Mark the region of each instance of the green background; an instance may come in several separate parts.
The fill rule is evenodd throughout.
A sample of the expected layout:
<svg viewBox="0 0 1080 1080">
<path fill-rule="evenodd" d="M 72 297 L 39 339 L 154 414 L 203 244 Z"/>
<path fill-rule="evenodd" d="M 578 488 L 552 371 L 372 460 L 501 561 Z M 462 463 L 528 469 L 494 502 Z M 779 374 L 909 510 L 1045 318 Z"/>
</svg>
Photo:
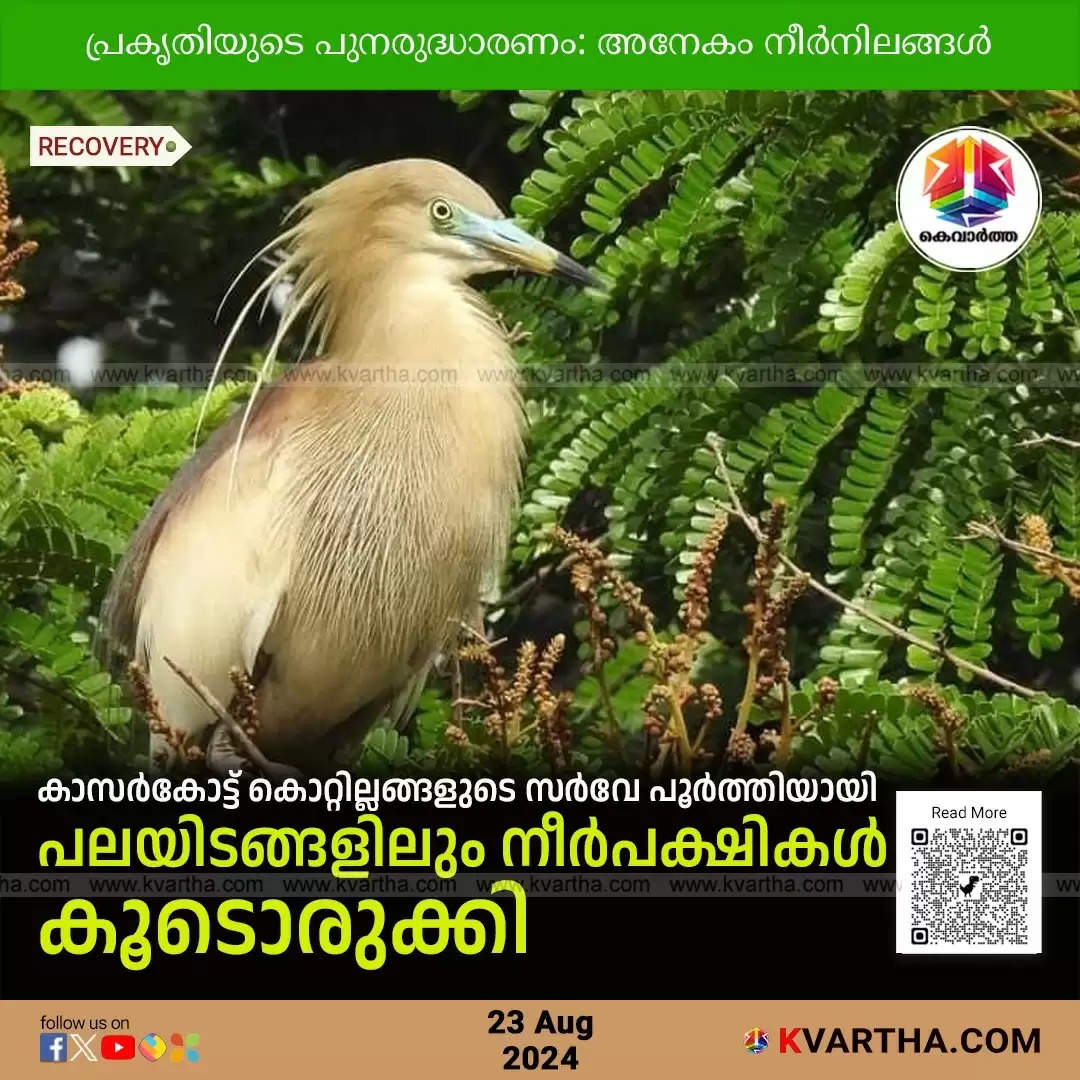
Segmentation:
<svg viewBox="0 0 1080 1080">
<path fill-rule="evenodd" d="M 573 85 L 587 90 L 622 85 L 653 87 L 908 89 L 1073 87 L 1080 84 L 1080 3 L 749 3 L 401 3 L 372 5 L 351 3 L 53 3 L 46 0 L 8 0 L 0 6 L 0 88 L 40 89 L 415 88 Z M 348 31 L 398 33 L 555 33 L 561 37 L 582 35 L 584 54 L 552 57 L 446 57 L 419 63 L 407 57 L 368 57 L 355 64 L 315 53 L 316 41 Z M 863 21 L 873 33 L 975 33 L 985 22 L 993 45 L 986 56 L 767 56 L 764 47 L 766 34 L 784 32 L 792 21 L 802 22 L 808 37 L 823 23 L 831 34 L 853 31 Z M 254 64 L 240 57 L 174 57 L 166 67 L 145 56 L 87 60 L 86 45 L 89 34 L 111 41 L 119 34 L 192 33 L 204 21 L 216 32 L 304 34 L 304 56 L 264 57 Z M 641 34 L 695 32 L 704 40 L 716 33 L 755 41 L 751 56 L 601 56 L 594 45 L 599 35 L 613 31 Z"/>
</svg>

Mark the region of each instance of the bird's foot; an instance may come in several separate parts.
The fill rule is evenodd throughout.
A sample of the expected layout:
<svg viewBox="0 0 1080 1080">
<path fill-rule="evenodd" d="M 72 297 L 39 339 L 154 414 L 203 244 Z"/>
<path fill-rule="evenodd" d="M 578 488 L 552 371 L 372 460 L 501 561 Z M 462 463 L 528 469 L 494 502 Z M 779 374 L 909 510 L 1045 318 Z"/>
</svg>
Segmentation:
<svg viewBox="0 0 1080 1080">
<path fill-rule="evenodd" d="M 221 776 L 227 776 L 230 771 L 238 770 L 252 777 L 257 774 L 252 762 L 239 751 L 226 724 L 219 722 L 214 725 L 206 745 L 206 763 L 208 770 Z"/>
<path fill-rule="evenodd" d="M 292 766 L 267 760 L 264 765 L 256 766 L 237 746 L 227 725 L 220 721 L 212 729 L 206 748 L 206 765 L 209 770 L 221 776 L 227 776 L 230 771 L 238 770 L 250 777 L 258 776 L 260 772 L 264 772 L 268 779 L 278 782 L 290 777 L 299 781 L 305 780 L 304 773 Z"/>
<path fill-rule="evenodd" d="M 526 329 L 520 321 L 515 323 L 513 327 L 507 328 L 505 322 L 503 325 L 508 344 L 512 345 L 526 341 L 532 336 L 532 332 Z"/>
</svg>

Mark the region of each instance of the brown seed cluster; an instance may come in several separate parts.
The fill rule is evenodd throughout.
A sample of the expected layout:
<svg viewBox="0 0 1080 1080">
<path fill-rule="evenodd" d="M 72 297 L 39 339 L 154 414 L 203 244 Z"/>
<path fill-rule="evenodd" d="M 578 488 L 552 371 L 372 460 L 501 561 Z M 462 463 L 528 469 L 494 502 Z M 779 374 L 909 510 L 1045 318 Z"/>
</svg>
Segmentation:
<svg viewBox="0 0 1080 1080">
<path fill-rule="evenodd" d="M 485 731 L 490 738 L 507 751 L 533 730 L 543 752 L 556 767 L 568 764 L 571 739 L 567 715 L 572 695 L 552 689 L 553 674 L 565 647 L 565 637 L 560 634 L 551 639 L 541 652 L 533 641 L 524 641 L 518 651 L 514 673 L 510 678 L 495 656 L 491 644 L 485 641 L 468 642 L 459 649 L 459 659 L 478 665 L 482 671 L 483 687 L 473 704 L 483 710 Z M 470 745 L 468 733 L 461 725 L 451 724 L 446 729 L 447 742 L 460 747 Z"/>
<path fill-rule="evenodd" d="M 38 244 L 34 241 L 25 241 L 10 248 L 8 238 L 16 223 L 10 218 L 9 201 L 9 191 L 5 165 L 0 158 L 0 302 L 17 302 L 25 297 L 25 288 L 13 279 L 12 275 L 18 262 L 38 251 Z"/>
<path fill-rule="evenodd" d="M 598 578 L 594 566 L 587 561 L 579 561 L 572 567 L 570 576 L 572 585 L 585 611 L 589 627 L 589 641 L 591 648 L 591 660 L 589 666 L 594 669 L 600 666 L 615 654 L 615 642 L 609 635 L 607 629 L 607 616 L 599 601 L 599 586 L 602 579 Z"/>
<path fill-rule="evenodd" d="M 159 700 L 154 693 L 148 675 L 139 664 L 132 662 L 126 667 L 132 690 L 132 695 L 138 708 L 145 715 L 150 733 L 162 736 L 167 744 L 172 747 L 180 758 L 188 763 L 201 762 L 206 757 L 203 748 L 191 740 L 190 736 L 170 726 L 165 717 Z M 164 768 L 169 756 L 164 748 L 155 752 L 154 765 Z"/>
<path fill-rule="evenodd" d="M 718 551 L 726 529 L 727 516 L 719 513 L 711 524 L 693 566 L 679 614 L 683 629 L 667 642 L 656 635 L 655 616 L 645 600 L 642 589 L 622 575 L 598 546 L 558 526 L 552 531 L 555 542 L 577 557 L 571 569 L 571 583 L 589 618 L 592 653 L 601 662 L 615 653 L 615 643 L 609 635 L 607 616 L 599 601 L 600 588 L 607 588 L 636 628 L 635 640 L 648 646 L 649 655 L 641 670 L 655 679 L 643 703 L 643 728 L 651 748 L 647 753 L 665 756 L 674 749 L 677 765 L 686 770 L 692 758 L 700 754 L 708 723 L 720 717 L 723 707 L 719 691 L 712 684 L 695 685 L 691 677 L 699 651 L 708 639 L 709 592 Z M 701 715 L 695 738 L 691 741 L 686 712 L 692 704 Z"/>
<path fill-rule="evenodd" d="M 757 745 L 754 738 L 749 732 L 732 729 L 727 746 L 726 757 L 731 762 L 742 765 L 749 765 L 753 763 L 757 752 Z"/>
<path fill-rule="evenodd" d="M 967 718 L 963 713 L 950 705 L 939 689 L 929 685 L 922 684 L 905 688 L 906 695 L 918 701 L 924 705 L 942 731 L 954 733 L 964 726 Z"/>
<path fill-rule="evenodd" d="M 1046 522 L 1042 515 L 1030 514 L 1021 518 L 1020 529 L 1023 540 L 1029 546 L 1049 553 L 1052 549 L 1052 538 Z"/>
<path fill-rule="evenodd" d="M 938 688 L 923 684 L 906 688 L 905 693 L 925 706 L 935 721 L 934 742 L 945 754 L 955 776 L 961 771 L 958 736 L 968 720 L 964 713 L 950 705 Z"/>
<path fill-rule="evenodd" d="M 1023 754 L 1008 766 L 1008 772 L 1016 772 L 1041 771 L 1049 765 L 1052 759 L 1052 751 L 1047 748 L 1042 748 Z"/>
<path fill-rule="evenodd" d="M 488 642 L 469 642 L 459 649 L 460 660 L 477 664 L 481 670 L 484 685 L 477 702 L 485 709 L 485 727 L 489 735 L 504 741 L 508 738 L 515 716 L 510 703 L 510 686 L 505 670 L 498 662 Z"/>
<path fill-rule="evenodd" d="M 578 558 L 573 569 L 583 566 L 587 567 L 587 574 L 582 574 L 579 579 L 583 585 L 589 584 L 594 588 L 605 582 L 610 587 L 615 598 L 625 609 L 633 622 L 645 629 L 651 629 L 654 621 L 654 615 L 645 602 L 641 588 L 623 577 L 594 542 L 588 541 L 560 527 L 555 527 L 552 532 L 554 541 Z"/>
<path fill-rule="evenodd" d="M 513 680 L 510 686 L 508 697 L 511 708 L 520 709 L 524 702 L 532 684 L 537 655 L 537 647 L 534 641 L 526 640 L 520 646 L 517 659 L 517 664 Z"/>
<path fill-rule="evenodd" d="M 1039 515 L 1031 514 L 1023 517 L 1020 523 L 1020 532 L 1022 540 L 1027 546 L 1046 553 L 1045 555 L 1032 556 L 1032 563 L 1037 572 L 1060 581 L 1065 585 L 1073 599 L 1080 599 L 1080 568 L 1066 564 L 1053 555 L 1053 540 L 1045 519 Z"/>
<path fill-rule="evenodd" d="M 56 387 L 46 382 L 38 380 L 14 380 L 7 376 L 4 372 L 0 370 L 0 396 L 16 397 L 22 394 L 45 389 L 56 391 Z M 2 356 L 2 347 L 0 347 L 0 356 Z"/>
<path fill-rule="evenodd" d="M 719 719 L 723 709 L 722 697 L 718 688 L 712 683 L 703 683 L 698 688 L 698 695 L 703 707 L 705 717 L 710 720 Z"/>
<path fill-rule="evenodd" d="M 686 587 L 684 600 L 679 613 L 686 632 L 692 636 L 705 630 L 709 613 L 709 593 L 719 546 L 725 534 L 728 520 L 726 515 L 720 514 L 715 517 L 704 539 Z"/>
<path fill-rule="evenodd" d="M 784 582 L 777 593 L 773 594 L 779 563 L 780 542 L 784 526 L 787 505 L 778 499 L 771 506 L 754 560 L 753 599 L 744 609 L 750 620 L 750 631 L 743 643 L 749 655 L 756 658 L 756 680 L 754 695 L 759 699 L 766 697 L 775 686 L 786 682 L 790 675 L 790 664 L 786 657 L 787 627 L 794 602 L 805 592 L 809 579 L 805 574 L 796 575 Z"/>
<path fill-rule="evenodd" d="M 835 703 L 839 685 L 838 681 L 831 677 L 824 676 L 817 681 L 817 700 L 819 708 L 825 709 L 830 707 Z"/>
<path fill-rule="evenodd" d="M 559 633 L 549 641 L 543 652 L 537 665 L 533 687 L 536 708 L 538 736 L 541 748 L 555 768 L 565 768 L 569 763 L 569 754 L 571 743 L 571 735 L 567 714 L 573 695 L 555 692 L 551 685 L 554 670 L 565 648 L 565 636 Z"/>
<path fill-rule="evenodd" d="M 445 729 L 445 737 L 448 742 L 459 747 L 463 747 L 469 744 L 469 740 L 467 732 L 461 727 L 453 724 L 448 724 Z"/>
<path fill-rule="evenodd" d="M 253 740 L 257 737 L 260 725 L 255 689 L 247 673 L 239 667 L 232 667 L 228 673 L 234 688 L 233 696 L 228 707 L 228 712 L 239 724 L 242 730 Z"/>
<path fill-rule="evenodd" d="M 12 277 L 17 263 L 39 250 L 36 242 L 28 241 L 9 247 L 9 235 L 16 224 L 10 217 L 8 184 L 5 164 L 0 158 L 0 303 L 20 301 L 25 297 L 25 288 Z M 0 370 L 0 396 L 16 396 L 30 390 L 45 388 L 48 384 L 36 381 L 16 381 L 11 379 Z M 3 357 L 3 346 L 0 344 L 0 361 Z"/>
</svg>

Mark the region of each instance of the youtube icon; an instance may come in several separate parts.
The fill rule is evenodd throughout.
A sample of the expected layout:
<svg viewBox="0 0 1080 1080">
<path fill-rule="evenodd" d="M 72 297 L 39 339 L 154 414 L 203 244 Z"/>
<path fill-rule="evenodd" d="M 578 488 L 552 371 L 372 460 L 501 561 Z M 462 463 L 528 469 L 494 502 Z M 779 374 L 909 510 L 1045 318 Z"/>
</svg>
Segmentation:
<svg viewBox="0 0 1080 1080">
<path fill-rule="evenodd" d="M 135 1038 L 130 1035 L 107 1035 L 102 1038 L 101 1047 L 101 1055 L 103 1060 L 126 1060 L 133 1059 L 135 1055 Z"/>
</svg>

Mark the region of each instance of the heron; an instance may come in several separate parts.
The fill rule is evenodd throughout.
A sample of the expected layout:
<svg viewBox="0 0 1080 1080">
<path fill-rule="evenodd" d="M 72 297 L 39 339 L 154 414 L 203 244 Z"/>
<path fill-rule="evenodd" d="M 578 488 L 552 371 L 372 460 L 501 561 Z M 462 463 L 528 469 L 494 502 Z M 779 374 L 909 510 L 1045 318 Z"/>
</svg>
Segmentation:
<svg viewBox="0 0 1080 1080">
<path fill-rule="evenodd" d="M 214 737 L 215 714 L 171 666 L 194 674 L 219 701 L 229 700 L 231 667 L 247 671 L 257 693 L 259 750 L 277 762 L 313 767 L 384 715 L 397 724 L 411 713 L 433 662 L 479 612 L 482 590 L 497 576 L 506 552 L 519 487 L 524 418 L 509 336 L 493 309 L 468 282 L 477 274 L 520 269 L 596 286 L 593 273 L 507 219 L 484 188 L 445 163 L 407 158 L 347 172 L 301 200 L 285 231 L 253 257 L 238 278 L 271 249 L 283 255 L 245 303 L 222 346 L 214 376 L 251 308 L 285 282 L 292 284 L 249 402 L 200 446 L 150 508 L 117 567 L 98 620 L 102 653 L 136 660 L 147 673 L 169 725 L 191 740 L 206 740 L 208 765 L 223 741 Z M 306 327 L 298 361 L 277 381 L 263 383 L 293 327 Z M 152 734 L 150 756 L 160 762 L 173 752 Z"/>
</svg>

